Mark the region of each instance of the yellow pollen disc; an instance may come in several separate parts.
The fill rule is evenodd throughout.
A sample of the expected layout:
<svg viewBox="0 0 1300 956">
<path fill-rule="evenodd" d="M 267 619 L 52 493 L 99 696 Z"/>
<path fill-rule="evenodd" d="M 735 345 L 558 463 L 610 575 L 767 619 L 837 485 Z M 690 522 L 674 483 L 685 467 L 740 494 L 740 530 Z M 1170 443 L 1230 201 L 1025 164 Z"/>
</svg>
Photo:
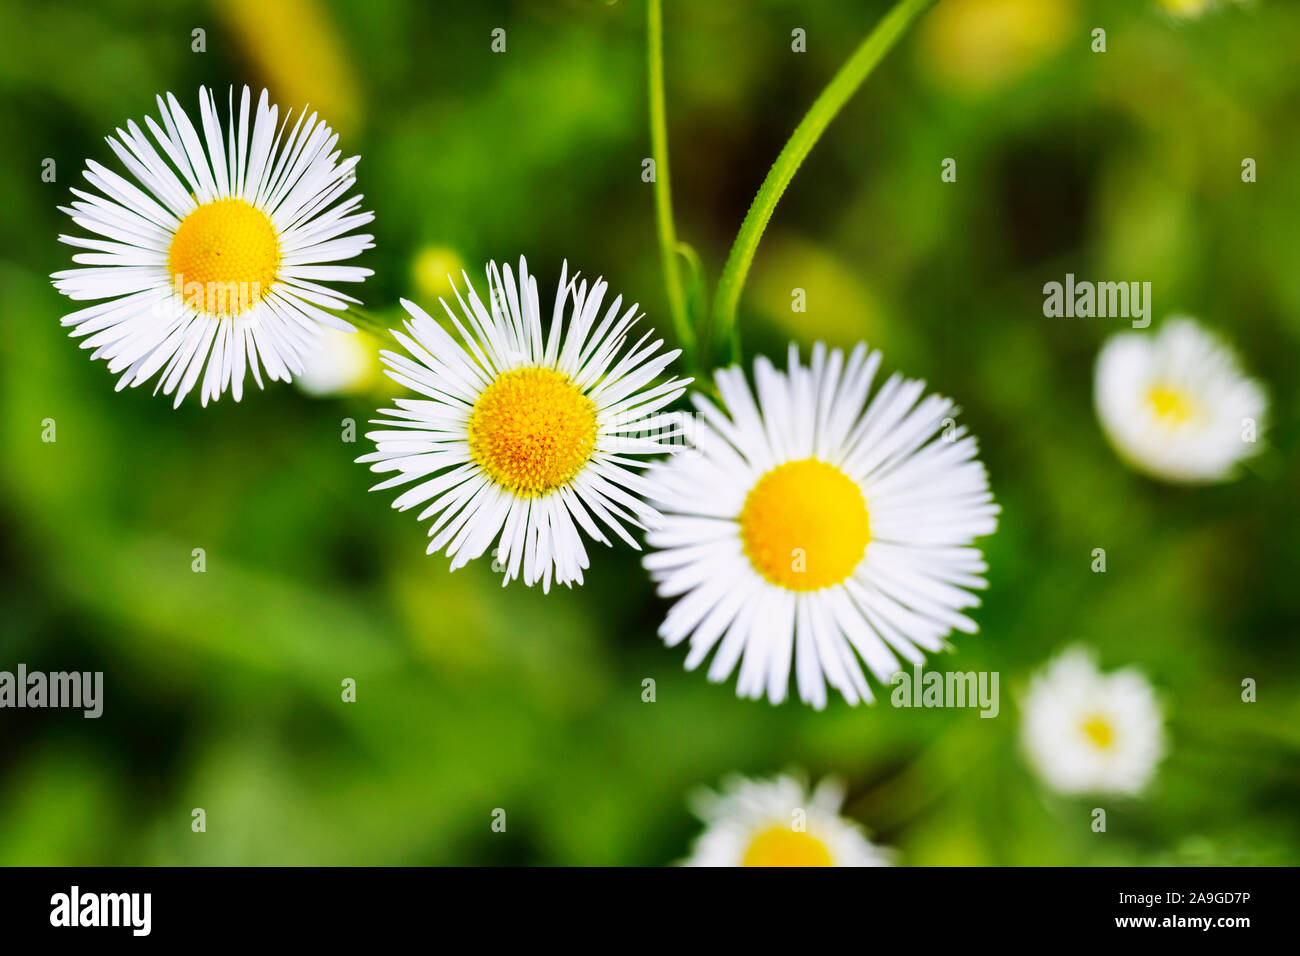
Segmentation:
<svg viewBox="0 0 1300 956">
<path fill-rule="evenodd" d="M 1082 726 L 1083 732 L 1096 747 L 1104 750 L 1110 748 L 1114 742 L 1114 731 L 1109 721 L 1099 716 L 1093 716 L 1084 722 Z"/>
<path fill-rule="evenodd" d="M 1183 424 L 1196 414 L 1196 404 L 1184 391 L 1164 385 L 1154 385 L 1147 391 L 1147 398 L 1157 417 L 1162 421 L 1171 425 Z"/>
<path fill-rule="evenodd" d="M 745 853 L 741 866 L 750 867 L 828 867 L 833 865 L 830 853 L 824 843 L 804 832 L 795 831 L 786 826 L 777 825 L 761 832 L 753 839 Z"/>
<path fill-rule="evenodd" d="M 172 239 L 168 254 L 169 275 L 176 291 L 192 308 L 213 315 L 237 315 L 252 307 L 269 291 L 277 276 L 281 260 L 278 237 L 268 215 L 241 199 L 223 199 L 201 205 L 183 219 Z"/>
<path fill-rule="evenodd" d="M 520 497 L 541 496 L 570 482 L 593 455 L 597 435 L 596 409 L 592 401 L 565 375 L 551 368 L 519 368 L 503 374 L 481 394 L 471 413 L 468 426 L 468 438 L 472 457 L 493 481 Z"/>
<path fill-rule="evenodd" d="M 862 559 L 870 539 L 869 519 L 865 501 L 858 485 L 836 467 L 812 458 L 782 464 L 763 475 L 748 494 L 739 518 L 744 551 L 761 575 L 776 585 L 795 591 L 813 591 L 839 583 L 846 579 Z"/>
</svg>

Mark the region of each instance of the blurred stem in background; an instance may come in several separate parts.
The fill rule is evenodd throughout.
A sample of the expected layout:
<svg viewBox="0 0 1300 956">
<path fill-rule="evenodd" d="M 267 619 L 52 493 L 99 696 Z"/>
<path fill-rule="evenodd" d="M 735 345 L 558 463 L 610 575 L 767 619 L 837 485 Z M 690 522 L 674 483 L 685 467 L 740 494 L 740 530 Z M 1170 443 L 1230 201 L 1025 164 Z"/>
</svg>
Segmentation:
<svg viewBox="0 0 1300 956">
<path fill-rule="evenodd" d="M 395 323 L 391 321 L 385 320 L 354 305 L 350 305 L 346 312 L 338 313 L 339 317 L 350 322 L 359 329 L 370 333 L 386 343 L 390 341 L 390 329 Z"/>
<path fill-rule="evenodd" d="M 736 312 L 740 295 L 760 239 L 779 200 L 801 164 L 835 116 L 907 29 L 936 0 L 900 0 L 867 36 L 818 97 L 797 127 L 769 170 L 748 211 L 734 242 L 719 281 L 714 301 L 712 339 L 707 328 L 700 327 L 700 351 L 705 355 L 711 343 L 729 343 L 731 362 L 740 360 L 739 339 L 736 329 Z M 651 0 L 652 22 L 656 19 L 658 0 Z M 656 161 L 660 176 L 666 175 L 664 166 Z"/>
<path fill-rule="evenodd" d="M 692 251 L 678 243 L 673 219 L 664 97 L 664 84 L 661 0 L 647 0 L 648 81 L 652 153 L 655 170 L 655 208 L 662 265 L 672 322 L 688 365 L 693 359 L 696 345 L 695 334 L 687 315 L 687 306 L 678 257 L 681 253 L 691 258 L 697 279 L 699 275 L 698 262 Z"/>
</svg>

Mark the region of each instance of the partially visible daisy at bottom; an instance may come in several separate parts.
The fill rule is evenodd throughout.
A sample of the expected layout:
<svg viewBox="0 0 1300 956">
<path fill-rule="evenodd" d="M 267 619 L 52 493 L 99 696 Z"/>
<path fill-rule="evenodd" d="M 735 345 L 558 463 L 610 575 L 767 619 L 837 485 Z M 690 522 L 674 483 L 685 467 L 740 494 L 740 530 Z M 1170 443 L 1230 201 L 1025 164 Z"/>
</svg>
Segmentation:
<svg viewBox="0 0 1300 956">
<path fill-rule="evenodd" d="M 325 330 L 354 331 L 348 322 L 332 313 L 358 301 L 325 283 L 359 283 L 372 273 L 369 269 L 340 264 L 373 247 L 372 235 L 354 231 L 373 221 L 373 213 L 360 211 L 361 195 L 344 198 L 355 182 L 356 156 L 341 161 L 337 136 L 314 112 L 289 124 L 263 90 L 254 108 L 248 86 L 236 106 L 231 88 L 224 125 L 215 94 L 201 87 L 198 128 L 173 95 L 157 98 L 160 122 L 145 118 L 153 143 L 133 120 L 106 140 L 131 178 L 88 159 L 85 178 L 99 193 L 73 188 L 74 201 L 62 209 L 87 236 L 62 234 L 60 241 L 83 250 L 72 257 L 78 267 L 53 273 L 54 286 L 71 300 L 96 302 L 64 316 L 61 323 L 119 377 L 117 390 L 158 377 L 154 392 L 173 393 L 175 407 L 196 387 L 203 405 L 229 391 L 240 401 L 247 371 L 261 389 L 263 368 L 273 382 L 303 374 Z"/>
<path fill-rule="evenodd" d="M 1140 671 L 1131 667 L 1105 674 L 1098 670 L 1092 652 L 1072 646 L 1048 663 L 1033 679 L 1022 709 L 1022 742 L 1026 757 L 1048 787 L 1062 794 L 1108 793 L 1135 795 L 1145 790 L 1166 750 L 1163 713 L 1152 687 Z"/>
<path fill-rule="evenodd" d="M 962 610 L 979 604 L 971 590 L 984 588 L 986 564 L 972 541 L 995 530 L 997 512 L 975 441 L 953 419 L 957 412 L 951 399 L 925 394 L 925 383 L 894 374 L 868 399 L 882 356 L 860 344 L 849 356 L 817 344 L 807 367 L 791 345 L 787 372 L 777 371 L 764 357 L 755 361 L 757 403 L 741 368 L 720 370 L 715 375 L 724 410 L 699 395 L 692 396 L 700 415 L 689 436 L 693 444 L 650 472 L 666 493 L 657 501 L 665 522 L 646 536 L 652 551 L 643 561 L 664 596 L 677 598 L 659 631 L 669 647 L 690 639 L 684 666 L 694 670 L 712 652 L 708 679 L 723 682 L 738 666 L 737 695 L 779 703 L 786 698 L 792 667 L 800 698 L 818 708 L 825 707 L 827 681 L 851 704 L 874 700 L 858 658 L 883 685 L 900 669 L 900 659 L 919 666 L 927 653 L 940 651 L 952 629 L 973 633 L 978 627 Z"/>
<path fill-rule="evenodd" d="M 1155 333 L 1126 331 L 1110 337 L 1097 356 L 1094 384 L 1094 402 L 1103 431 L 1122 458 L 1144 473 L 1169 482 L 1193 484 L 1226 481 L 1236 476 L 1241 462 L 1257 453 L 1268 404 L 1261 386 L 1243 372 L 1231 347 L 1188 317 L 1167 318 Z"/>
<path fill-rule="evenodd" d="M 420 506 L 419 521 L 431 520 L 429 554 L 445 549 L 453 571 L 493 548 L 494 568 L 503 574 L 503 584 L 521 576 L 526 585 L 581 584 L 589 561 L 582 535 L 609 546 L 606 530 L 638 549 L 627 527 L 645 529 L 658 523 L 659 515 L 646 500 L 655 490 L 642 473 L 646 457 L 671 450 L 679 426 L 659 411 L 682 394 L 690 379 L 659 379 L 680 351 L 660 352 L 663 343 L 648 329 L 629 347 L 627 342 L 640 315 L 618 295 L 601 316 L 607 284 L 599 278 L 591 285 L 562 270 L 548 329 L 545 333 L 536 281 L 520 258 L 518 283 L 509 266 L 488 265 L 488 305 L 483 305 L 467 276 L 468 300 L 456 291 L 461 314 L 442 303 L 460 342 L 413 302 L 401 301 L 411 318 L 394 336 L 409 354 L 383 351 L 389 377 L 425 397 L 397 400 L 375 424 L 387 427 L 367 434 L 378 450 L 357 459 L 378 473 L 396 472 L 371 490 L 411 485 L 392 502 L 399 511 Z"/>
<path fill-rule="evenodd" d="M 891 851 L 873 845 L 859 824 L 840 815 L 845 792 L 842 784 L 833 778 L 825 778 L 811 791 L 795 776 L 783 775 L 765 781 L 736 776 L 726 780 L 720 793 L 704 789 L 692 797 L 692 810 L 705 824 L 705 831 L 696 839 L 689 857 L 681 865 L 712 867 L 802 867 L 825 866 L 860 867 L 892 865 Z"/>
</svg>

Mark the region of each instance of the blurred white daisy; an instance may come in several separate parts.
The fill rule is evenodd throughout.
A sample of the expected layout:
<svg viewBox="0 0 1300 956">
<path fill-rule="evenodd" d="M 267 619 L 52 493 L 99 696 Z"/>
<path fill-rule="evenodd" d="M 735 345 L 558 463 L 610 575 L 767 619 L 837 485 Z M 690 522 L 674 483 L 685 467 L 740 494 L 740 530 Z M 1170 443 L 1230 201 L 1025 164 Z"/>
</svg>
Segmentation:
<svg viewBox="0 0 1300 956">
<path fill-rule="evenodd" d="M 133 120 L 106 140 L 134 181 L 88 159 L 85 177 L 102 195 L 77 189 L 71 207 L 61 207 L 78 226 L 100 238 L 61 235 L 59 240 L 87 251 L 72 256 L 82 267 L 54 273 L 54 287 L 72 299 L 99 302 L 61 319 L 119 378 L 117 389 L 139 385 L 158 374 L 156 390 L 175 395 L 175 406 L 200 382 L 201 403 L 217 399 L 229 387 L 238 402 L 247 369 L 262 388 L 260 365 L 272 381 L 303 373 L 305 359 L 324 329 L 354 330 L 326 309 L 344 310 L 354 300 L 319 283 L 360 281 L 372 273 L 369 269 L 331 264 L 352 258 L 373 246 L 371 234 L 348 234 L 373 220 L 373 213 L 357 212 L 362 196 L 340 199 L 353 184 L 357 156 L 340 162 L 336 136 L 315 114 L 300 116 L 285 139 L 289 116 L 277 127 L 278 112 L 263 91 L 253 114 L 248 86 L 243 88 L 237 113 L 230 93 L 224 134 L 214 95 L 200 88 L 200 134 L 173 95 L 157 98 L 162 126 L 149 116 L 145 121 L 161 155 Z"/>
<path fill-rule="evenodd" d="M 313 352 L 311 360 L 294 382 L 303 392 L 315 397 L 329 397 L 358 394 L 372 390 L 383 381 L 377 339 L 365 332 L 343 332 L 333 328 L 321 330 L 319 348 Z"/>
<path fill-rule="evenodd" d="M 1147 679 L 1135 667 L 1101 674 L 1090 652 L 1076 646 L 1061 653 L 1034 676 L 1023 707 L 1022 736 L 1025 753 L 1038 774 L 1050 788 L 1065 794 L 1094 793 L 1138 794 L 1149 782 L 1165 750 L 1163 719 L 1158 701 Z"/>
<path fill-rule="evenodd" d="M 692 810 L 707 825 L 682 865 L 716 867 L 801 867 L 824 866 L 859 867 L 891 865 L 890 852 L 871 844 L 858 823 L 839 815 L 845 793 L 841 783 L 831 778 L 824 779 L 810 794 L 798 779 L 784 774 L 770 780 L 753 780 L 737 776 L 726 781 L 721 794 L 704 789 L 692 798 Z"/>
<path fill-rule="evenodd" d="M 1122 332 L 1108 340 L 1097 357 L 1093 396 L 1102 428 L 1120 456 L 1138 469 L 1163 480 L 1182 483 L 1208 483 L 1234 478 L 1238 463 L 1256 453 L 1268 405 L 1261 387 L 1243 373 L 1231 348 L 1189 318 L 1171 318 L 1154 333 Z"/>
<path fill-rule="evenodd" d="M 624 348 L 638 316 L 636 303 L 621 313 L 621 295 L 599 316 L 608 284 L 599 279 L 591 286 L 562 270 L 548 333 L 544 334 L 536 281 L 520 258 L 518 285 L 510 267 L 487 266 L 490 308 L 481 303 L 467 275 L 468 301 L 455 291 L 463 317 L 441 302 L 461 342 L 412 302 L 401 301 L 412 319 L 405 323 L 408 334 L 392 332 L 410 355 L 382 352 L 389 376 L 427 399 L 394 399 L 396 408 L 382 410 L 392 418 L 373 422 L 392 429 L 368 433 L 378 450 L 359 458 L 377 472 L 398 472 L 372 491 L 416 483 L 394 500 L 395 509 L 423 506 L 419 520 L 431 519 L 429 554 L 445 548 L 453 571 L 494 545 L 494 568 L 504 573 L 504 583 L 521 576 L 526 584 L 581 583 L 589 561 L 579 530 L 608 546 L 602 525 L 636 548 L 626 525 L 645 528 L 659 517 L 645 499 L 652 491 L 641 457 L 665 452 L 678 431 L 673 418 L 656 413 L 683 393 L 690 380 L 671 378 L 654 384 L 680 351 L 659 352 L 662 342 L 647 330 L 631 348 Z"/>
<path fill-rule="evenodd" d="M 951 419 L 957 411 L 949 399 L 924 395 L 924 383 L 894 375 L 867 401 L 882 356 L 860 344 L 849 357 L 816 345 L 809 368 L 801 366 L 795 346 L 790 347 L 788 372 L 782 374 L 763 357 L 756 361 L 757 405 L 739 367 L 715 375 L 726 414 L 698 395 L 692 397 L 702 417 L 691 431 L 695 447 L 679 453 L 650 473 L 666 490 L 658 501 L 665 523 L 646 537 L 654 552 L 643 560 L 664 596 L 679 597 L 659 631 L 670 647 L 690 637 L 686 668 L 694 669 L 716 648 L 708 673 L 710 681 L 726 680 L 739 663 L 738 696 L 784 701 L 793 662 L 800 697 L 820 709 L 826 702 L 826 680 L 851 703 L 874 699 L 858 660 L 859 656 L 880 682 L 888 682 L 903 660 L 920 665 L 926 651 L 939 651 L 952 628 L 974 633 L 977 625 L 960 610 L 979 603 L 968 589 L 984 588 L 986 564 L 972 540 L 995 531 L 997 511 L 975 441 Z"/>
</svg>

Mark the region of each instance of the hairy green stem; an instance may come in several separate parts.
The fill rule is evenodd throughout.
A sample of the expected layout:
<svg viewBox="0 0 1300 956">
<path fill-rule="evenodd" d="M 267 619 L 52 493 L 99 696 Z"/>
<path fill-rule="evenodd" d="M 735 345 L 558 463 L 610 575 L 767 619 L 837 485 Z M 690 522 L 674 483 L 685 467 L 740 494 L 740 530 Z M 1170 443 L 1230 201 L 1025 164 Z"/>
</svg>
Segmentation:
<svg viewBox="0 0 1300 956">
<path fill-rule="evenodd" d="M 734 242 L 717 286 L 713 312 L 713 342 L 736 349 L 734 330 L 739 299 L 759 242 L 779 200 L 805 158 L 843 106 L 908 28 L 936 0 L 900 0 L 863 41 L 818 97 L 794 131 L 768 172 L 749 209 Z"/>
<path fill-rule="evenodd" d="M 389 338 L 391 328 L 400 327 L 401 323 L 397 320 L 385 320 L 352 304 L 345 312 L 339 313 L 339 317 L 349 322 L 358 329 L 378 338 L 386 343 Z"/>
<path fill-rule="evenodd" d="M 648 76 L 651 146 L 654 166 L 654 190 L 657 227 L 661 258 L 670 314 L 678 340 L 688 359 L 694 348 L 695 336 L 687 317 L 686 300 L 678 258 L 678 246 L 672 212 L 666 117 L 665 113 L 662 24 L 662 0 L 647 0 L 648 54 Z"/>
</svg>

